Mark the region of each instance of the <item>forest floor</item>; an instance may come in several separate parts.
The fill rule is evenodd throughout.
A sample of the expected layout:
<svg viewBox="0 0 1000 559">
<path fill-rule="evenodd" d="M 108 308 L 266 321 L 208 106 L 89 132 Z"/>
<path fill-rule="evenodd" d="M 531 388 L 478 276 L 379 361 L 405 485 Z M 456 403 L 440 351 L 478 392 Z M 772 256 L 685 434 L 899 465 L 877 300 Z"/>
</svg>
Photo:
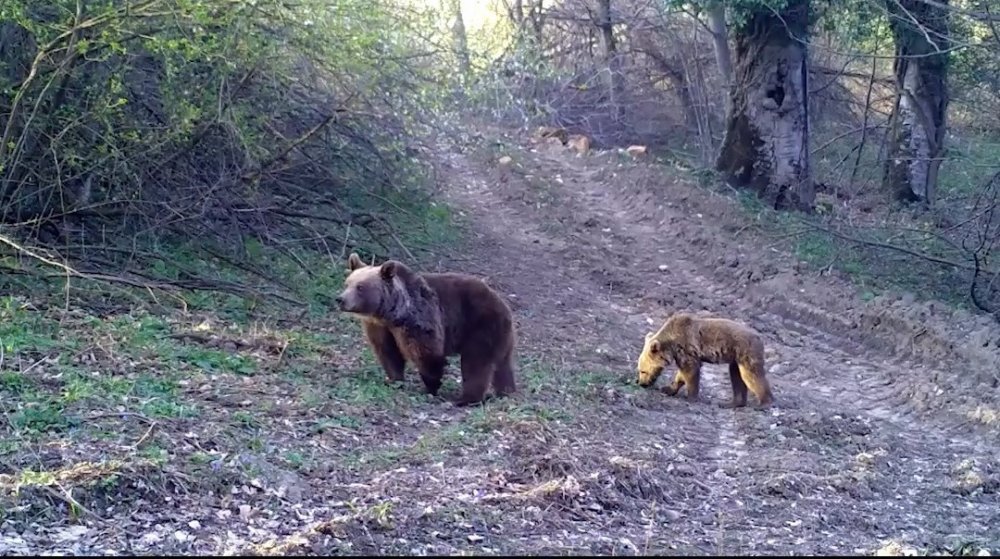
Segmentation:
<svg viewBox="0 0 1000 559">
<path fill-rule="evenodd" d="M 403 388 L 386 387 L 355 322 L 337 314 L 262 322 L 234 320 L 205 310 L 161 316 L 136 311 L 96 313 L 10 297 L 0 314 L 0 407 L 0 553 L 435 554 L 980 554 L 1000 551 L 1000 411 L 997 404 L 1000 330 L 991 320 L 905 295 L 866 297 L 844 277 L 815 273 L 752 226 L 739 201 L 685 181 L 674 168 L 611 151 L 584 155 L 491 129 L 481 142 L 438 146 L 438 197 L 458 214 L 467 235 L 439 251 L 440 261 L 422 267 L 480 274 L 509 299 L 519 327 L 518 395 L 464 410 L 425 395 L 414 373 Z M 634 367 L 645 334 L 681 308 L 742 319 L 764 334 L 775 406 L 726 410 L 716 406 L 730 397 L 726 367 L 705 365 L 701 403 L 637 387 Z M 458 389 L 455 362 L 444 395 Z M 344 262 L 328 274 L 341 281 Z"/>
</svg>

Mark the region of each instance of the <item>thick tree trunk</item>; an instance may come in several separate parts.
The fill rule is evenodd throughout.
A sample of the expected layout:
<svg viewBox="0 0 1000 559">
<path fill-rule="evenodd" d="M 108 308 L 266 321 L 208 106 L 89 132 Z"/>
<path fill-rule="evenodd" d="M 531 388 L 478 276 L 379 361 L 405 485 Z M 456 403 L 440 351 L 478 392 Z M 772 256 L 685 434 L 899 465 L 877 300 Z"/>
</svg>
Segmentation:
<svg viewBox="0 0 1000 559">
<path fill-rule="evenodd" d="M 919 0 L 887 0 L 886 5 L 890 13 L 891 26 L 896 46 L 894 69 L 896 81 L 896 100 L 891 118 L 888 152 L 883 175 L 883 185 L 902 201 L 913 202 L 919 201 L 929 206 L 934 200 L 941 154 L 946 130 L 946 114 L 949 101 L 947 82 L 949 36 L 947 10 Z M 949 0 L 940 0 L 940 4 L 947 4 Z"/>
<path fill-rule="evenodd" d="M 789 0 L 788 5 L 778 14 L 762 10 L 751 15 L 743 27 L 734 29 L 736 48 L 734 79 L 730 91 L 725 138 L 715 165 L 733 187 L 753 189 L 773 207 L 810 210 L 815 199 L 814 189 L 810 174 L 809 151 L 808 77 L 806 41 L 808 37 L 809 19 L 808 0 Z"/>
</svg>

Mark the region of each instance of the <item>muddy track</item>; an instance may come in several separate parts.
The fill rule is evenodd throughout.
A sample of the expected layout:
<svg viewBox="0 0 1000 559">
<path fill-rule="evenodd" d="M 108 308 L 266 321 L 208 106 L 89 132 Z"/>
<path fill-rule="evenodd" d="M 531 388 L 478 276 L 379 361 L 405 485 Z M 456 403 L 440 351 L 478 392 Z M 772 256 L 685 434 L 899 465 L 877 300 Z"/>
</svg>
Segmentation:
<svg viewBox="0 0 1000 559">
<path fill-rule="evenodd" d="M 691 206 L 692 188 L 656 178 L 634 181 L 615 171 L 615 159 L 585 160 L 563 151 L 516 151 L 516 164 L 503 169 L 470 155 L 451 154 L 443 194 L 464 211 L 479 236 L 478 248 L 461 266 L 485 277 L 509 294 L 518 317 L 524 351 L 550 355 L 585 368 L 601 367 L 630 380 L 644 332 L 655 329 L 673 309 L 706 310 L 744 320 L 763 333 L 768 343 L 769 374 L 779 403 L 772 411 L 722 410 L 715 405 L 729 397 L 728 377 L 720 368 L 706 367 L 702 403 L 692 405 L 651 391 L 623 426 L 621 436 L 637 436 L 636 445 L 656 440 L 687 449 L 702 466 L 697 475 L 711 490 L 702 499 L 702 528 L 690 543 L 699 549 L 740 553 L 851 553 L 871 549 L 893 536 L 939 546 L 961 538 L 1000 541 L 1000 506 L 991 490 L 966 495 L 961 479 L 974 469 L 985 480 L 997 468 L 996 433 L 970 425 L 952 407 L 933 400 L 945 393 L 947 368 L 982 367 L 975 359 L 964 362 L 938 339 L 918 353 L 898 341 L 902 326 L 878 329 L 843 296 L 848 289 L 797 275 L 762 246 L 740 246 L 725 215 L 697 214 L 712 205 Z M 974 378 L 966 386 L 975 392 Z"/>
</svg>

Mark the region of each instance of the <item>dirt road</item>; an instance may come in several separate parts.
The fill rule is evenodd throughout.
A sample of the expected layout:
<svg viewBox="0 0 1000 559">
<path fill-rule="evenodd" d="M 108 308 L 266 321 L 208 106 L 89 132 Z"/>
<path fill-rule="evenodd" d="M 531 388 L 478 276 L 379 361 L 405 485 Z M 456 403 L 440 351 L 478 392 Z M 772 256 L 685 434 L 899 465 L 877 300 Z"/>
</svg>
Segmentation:
<svg viewBox="0 0 1000 559">
<path fill-rule="evenodd" d="M 425 395 L 412 367 L 404 387 L 387 387 L 355 321 L 334 312 L 274 329 L 240 326 L 211 309 L 188 315 L 66 319 L 60 309 L 21 316 L 20 355 L 6 352 L 0 394 L 11 410 L 0 430 L 0 554 L 60 553 L 407 555 L 869 554 L 881 549 L 958 553 L 1000 550 L 1000 465 L 996 395 L 1000 360 L 1000 331 L 990 321 L 905 297 L 880 296 L 866 302 L 845 280 L 806 271 L 749 223 L 736 202 L 680 181 L 682 171 L 609 153 L 578 157 L 568 150 L 533 149 L 524 139 L 491 130 L 482 145 L 443 146 L 437 156 L 440 197 L 459 210 L 471 236 L 428 267 L 481 274 L 508 296 L 519 324 L 518 395 L 467 409 Z M 746 321 L 764 334 L 775 406 L 768 410 L 724 410 L 715 405 L 730 398 L 726 367 L 705 366 L 701 404 L 637 387 L 634 366 L 645 332 L 655 330 L 672 310 L 705 310 Z M 70 347 L 54 345 L 35 324 L 52 324 L 82 341 Z M 453 363 L 443 391 L 454 395 L 460 377 Z M 177 336 L 210 330 L 208 341 L 178 341 Z M 26 350 L 34 364 L 19 368 Z"/>
<path fill-rule="evenodd" d="M 936 550 L 973 541 L 999 547 L 1000 512 L 997 429 L 968 419 L 970 411 L 996 401 L 997 334 L 988 321 L 975 321 L 934 306 L 883 297 L 865 304 L 845 281 L 801 272 L 795 260 L 772 249 L 748 228 L 735 202 L 672 179 L 671 169 L 635 161 L 614 152 L 581 157 L 568 150 L 530 146 L 526 140 L 506 137 L 507 147 L 450 156 L 442 175 L 444 195 L 462 210 L 479 237 L 478 250 L 449 265 L 482 274 L 512 297 L 525 350 L 568 363 L 565 371 L 608 370 L 630 383 L 644 333 L 656 329 L 673 309 L 705 310 L 746 321 L 767 337 L 770 378 L 779 404 L 769 411 L 719 409 L 715 404 L 730 398 L 725 367 L 705 367 L 702 404 L 692 405 L 649 390 L 622 404 L 624 416 L 599 429 L 580 433 L 581 452 L 598 452 L 605 440 L 643 455 L 660 483 L 685 489 L 660 504 L 668 513 L 661 519 L 650 513 L 648 526 L 621 527 L 622 538 L 646 541 L 640 552 L 672 549 L 742 553 L 869 553 L 893 539 Z M 503 154 L 513 158 L 508 165 L 495 163 Z"/>
</svg>

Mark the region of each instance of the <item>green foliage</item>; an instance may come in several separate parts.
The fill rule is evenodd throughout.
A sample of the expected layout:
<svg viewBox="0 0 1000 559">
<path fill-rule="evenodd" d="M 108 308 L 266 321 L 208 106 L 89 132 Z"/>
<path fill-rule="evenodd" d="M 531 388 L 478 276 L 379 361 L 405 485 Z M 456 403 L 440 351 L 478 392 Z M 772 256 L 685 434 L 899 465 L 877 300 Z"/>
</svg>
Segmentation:
<svg viewBox="0 0 1000 559">
<path fill-rule="evenodd" d="M 6 43 L 24 47 L 7 50 L 0 70 L 0 221 L 19 226 L 17 233 L 50 242 L 39 233 L 68 217 L 81 228 L 69 243 L 57 243 L 63 255 L 99 262 L 100 267 L 140 270 L 162 280 L 187 284 L 211 271 L 190 264 L 212 261 L 203 253 L 209 248 L 217 260 L 243 258 L 282 237 L 305 238 L 327 252 L 330 245 L 373 246 L 393 237 L 385 220 L 372 219 L 399 205 L 432 226 L 427 235 L 440 238 L 448 217 L 423 210 L 427 202 L 411 194 L 425 179 L 412 150 L 413 137 L 425 130 L 427 115 L 439 108 L 451 90 L 449 66 L 429 49 L 428 39 L 420 31 L 440 15 L 432 9 L 407 10 L 390 0 L 307 0 L 291 4 L 195 0 L 102 1 L 96 2 L 11 0 L 0 5 L 0 30 Z M 175 252 L 176 259 L 164 259 L 163 247 Z"/>
</svg>

